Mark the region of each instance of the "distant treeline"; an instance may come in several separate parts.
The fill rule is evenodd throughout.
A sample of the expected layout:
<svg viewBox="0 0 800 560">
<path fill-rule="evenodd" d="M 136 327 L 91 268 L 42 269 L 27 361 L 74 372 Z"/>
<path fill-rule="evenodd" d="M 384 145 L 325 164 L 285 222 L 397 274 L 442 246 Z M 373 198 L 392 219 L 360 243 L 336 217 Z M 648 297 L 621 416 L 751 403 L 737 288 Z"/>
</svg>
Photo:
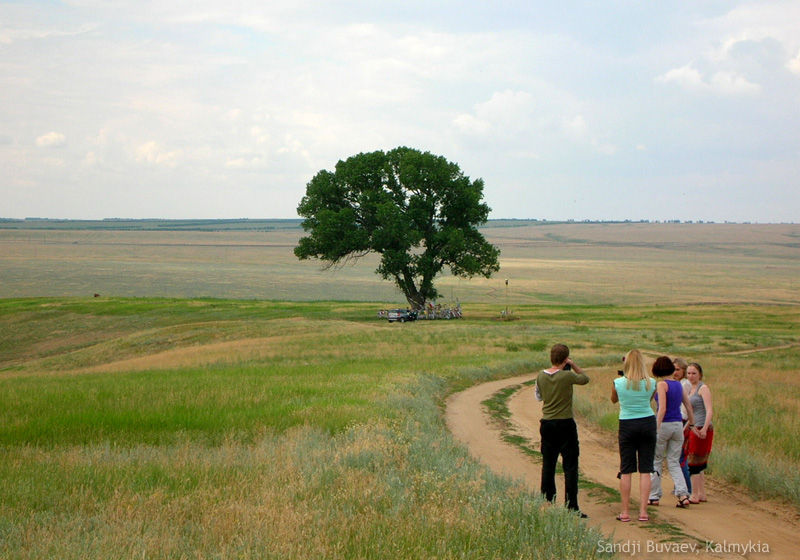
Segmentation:
<svg viewBox="0 0 800 560">
<path fill-rule="evenodd" d="M 130 231 L 269 231 L 301 228 L 301 219 L 296 219 L 132 219 L 73 220 L 63 219 L 29 218 L 23 219 L 6 219 L 0 218 L 0 229 L 62 230 L 107 230 Z"/>
<path fill-rule="evenodd" d="M 136 219 L 110 218 L 99 220 L 84 220 L 33 218 L 18 219 L 0 218 L 0 229 L 41 230 L 91 230 L 142 231 L 268 231 L 301 229 L 302 220 L 298 218 L 294 219 Z M 490 219 L 484 227 L 521 227 L 531 225 L 549 225 L 567 223 L 602 223 L 606 224 L 617 223 L 682 223 L 713 224 L 713 221 L 669 220 L 658 221 L 644 220 L 579 220 L 554 221 L 534 219 L 513 219 Z"/>
<path fill-rule="evenodd" d="M 97 220 L 81 220 L 36 218 L 14 219 L 0 218 L 0 229 L 41 230 L 93 230 L 116 231 L 267 231 L 301 229 L 302 219 L 143 219 L 134 219 L 112 218 Z M 495 227 L 518 227 L 535 223 L 544 224 L 549 222 L 529 219 L 500 219 L 488 221 L 488 225 Z"/>
</svg>

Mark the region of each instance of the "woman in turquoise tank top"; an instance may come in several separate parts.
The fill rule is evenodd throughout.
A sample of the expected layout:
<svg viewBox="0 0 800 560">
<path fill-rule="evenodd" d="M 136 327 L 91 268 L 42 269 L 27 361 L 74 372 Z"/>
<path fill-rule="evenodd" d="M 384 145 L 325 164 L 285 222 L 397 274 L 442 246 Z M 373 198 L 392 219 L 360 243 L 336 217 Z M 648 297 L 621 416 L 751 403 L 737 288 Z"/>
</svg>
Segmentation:
<svg viewBox="0 0 800 560">
<path fill-rule="evenodd" d="M 650 403 L 656 387 L 656 380 L 648 376 L 643 357 L 639 350 L 633 349 L 624 358 L 624 376 L 615 379 L 612 387 L 611 402 L 620 403 L 619 426 L 619 440 L 620 470 L 618 476 L 620 480 L 621 512 L 616 519 L 623 522 L 630 522 L 629 506 L 632 483 L 632 474 L 638 471 L 640 496 L 638 521 L 649 521 L 646 508 L 650 491 L 656 441 L 656 418 Z"/>
</svg>

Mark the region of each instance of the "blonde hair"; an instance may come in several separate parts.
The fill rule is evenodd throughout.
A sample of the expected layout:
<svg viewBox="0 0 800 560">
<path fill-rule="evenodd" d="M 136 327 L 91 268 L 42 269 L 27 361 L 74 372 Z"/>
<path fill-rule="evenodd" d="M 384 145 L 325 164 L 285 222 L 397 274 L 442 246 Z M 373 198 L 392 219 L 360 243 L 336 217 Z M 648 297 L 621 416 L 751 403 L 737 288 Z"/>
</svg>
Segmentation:
<svg viewBox="0 0 800 560">
<path fill-rule="evenodd" d="M 652 378 L 647 374 L 647 370 L 644 359 L 640 351 L 636 349 L 632 349 L 626 354 L 623 368 L 624 374 L 627 380 L 627 387 L 631 390 L 640 390 L 642 380 L 646 381 L 645 386 L 648 391 L 650 390 L 650 385 Z"/>
</svg>

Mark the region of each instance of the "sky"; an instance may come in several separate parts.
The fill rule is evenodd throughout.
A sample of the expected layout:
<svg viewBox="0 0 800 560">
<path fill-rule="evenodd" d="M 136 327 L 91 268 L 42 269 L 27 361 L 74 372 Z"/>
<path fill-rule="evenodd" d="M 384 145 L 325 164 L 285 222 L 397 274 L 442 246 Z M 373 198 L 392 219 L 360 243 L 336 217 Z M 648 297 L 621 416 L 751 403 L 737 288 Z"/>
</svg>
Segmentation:
<svg viewBox="0 0 800 560">
<path fill-rule="evenodd" d="M 0 1 L 0 218 L 292 218 L 312 176 L 355 154 L 406 146 L 446 157 L 472 179 L 482 178 L 491 218 L 530 218 L 552 220 L 658 220 L 798 222 L 800 209 L 800 1 L 494 1 L 395 1 L 122 0 Z"/>
</svg>

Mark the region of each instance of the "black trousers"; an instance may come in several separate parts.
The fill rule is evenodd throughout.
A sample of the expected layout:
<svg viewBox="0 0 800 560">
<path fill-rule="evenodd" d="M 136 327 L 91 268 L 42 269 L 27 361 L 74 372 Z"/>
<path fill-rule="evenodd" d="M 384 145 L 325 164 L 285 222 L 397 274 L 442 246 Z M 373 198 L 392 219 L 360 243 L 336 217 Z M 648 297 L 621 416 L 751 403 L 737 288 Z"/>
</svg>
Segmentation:
<svg viewBox="0 0 800 560">
<path fill-rule="evenodd" d="M 579 446 L 577 428 L 574 419 L 565 419 L 549 420 L 541 419 L 540 424 L 542 463 L 541 492 L 547 500 L 553 502 L 556 494 L 555 472 L 559 455 L 561 455 L 565 481 L 565 502 L 568 509 L 578 510 L 578 480 Z"/>
</svg>

